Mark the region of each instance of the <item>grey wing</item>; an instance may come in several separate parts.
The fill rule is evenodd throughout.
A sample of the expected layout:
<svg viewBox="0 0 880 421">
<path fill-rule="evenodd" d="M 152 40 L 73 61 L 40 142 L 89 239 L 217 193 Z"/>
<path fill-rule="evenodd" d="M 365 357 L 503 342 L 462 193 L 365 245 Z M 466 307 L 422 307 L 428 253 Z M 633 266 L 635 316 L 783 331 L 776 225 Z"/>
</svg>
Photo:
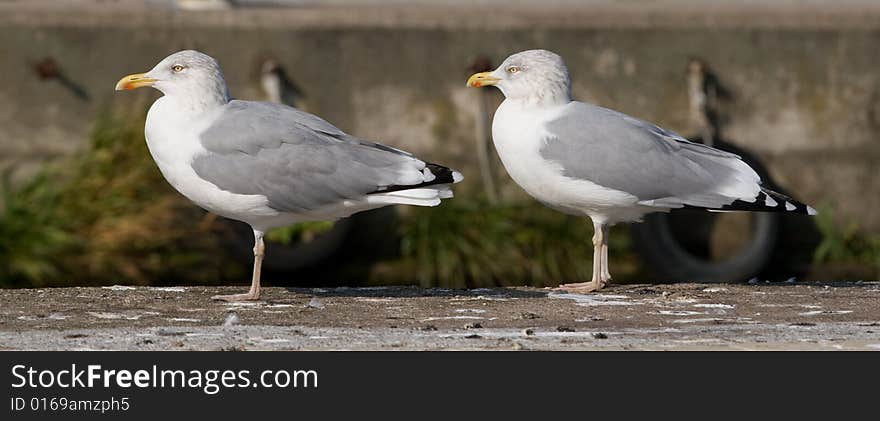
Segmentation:
<svg viewBox="0 0 880 421">
<path fill-rule="evenodd" d="M 262 102 L 232 100 L 225 106 L 222 114 L 212 126 L 208 128 L 202 137 L 202 143 L 210 150 L 224 153 L 236 151 L 252 153 L 263 147 L 272 147 L 281 141 L 276 137 L 289 128 L 305 129 L 334 138 L 364 145 L 411 157 L 410 153 L 390 147 L 356 138 L 347 134 L 332 124 L 314 115 L 286 105 Z M 240 136 L 224 136 L 233 131 Z M 265 135 L 272 132 L 272 136 Z"/>
<path fill-rule="evenodd" d="M 694 206 L 716 208 L 738 200 L 753 201 L 760 190 L 760 177 L 739 156 L 703 145 L 690 142 L 678 135 L 646 122 L 609 109 L 573 101 L 559 118 L 548 123 L 546 127 L 549 135 L 540 151 L 542 157 L 559 164 L 565 176 L 590 181 L 601 186 L 629 193 L 638 198 L 640 204 L 667 207 Z"/>
<path fill-rule="evenodd" d="M 194 158 L 192 165 L 199 176 L 224 190 L 240 194 L 257 194 L 266 196 L 272 208 L 283 211 L 296 212 L 309 211 L 346 200 L 362 198 L 366 195 L 400 186 L 416 187 L 432 182 L 435 178 L 424 162 L 402 151 L 353 138 L 320 118 L 282 105 L 241 101 L 232 101 L 215 122 L 201 134 L 200 139 L 207 152 Z"/>
</svg>

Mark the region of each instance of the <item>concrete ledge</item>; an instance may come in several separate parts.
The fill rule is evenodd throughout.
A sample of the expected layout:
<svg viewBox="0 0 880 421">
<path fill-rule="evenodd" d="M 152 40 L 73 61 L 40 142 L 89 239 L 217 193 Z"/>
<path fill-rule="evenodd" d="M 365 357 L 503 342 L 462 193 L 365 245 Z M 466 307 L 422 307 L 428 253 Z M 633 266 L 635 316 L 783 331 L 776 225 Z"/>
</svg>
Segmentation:
<svg viewBox="0 0 880 421">
<path fill-rule="evenodd" d="M 532 288 L 456 290 L 403 287 L 347 288 L 267 288 L 262 302 L 235 304 L 211 302 L 210 295 L 233 292 L 244 288 L 210 287 L 124 287 L 0 290 L 0 349 L 55 350 L 77 349 L 154 350 L 398 350 L 446 350 L 450 349 L 553 350 L 624 349 L 659 350 L 705 349 L 843 349 L 880 350 L 880 282 L 859 283 L 726 285 L 692 284 L 615 286 L 598 295 L 564 294 Z"/>
</svg>

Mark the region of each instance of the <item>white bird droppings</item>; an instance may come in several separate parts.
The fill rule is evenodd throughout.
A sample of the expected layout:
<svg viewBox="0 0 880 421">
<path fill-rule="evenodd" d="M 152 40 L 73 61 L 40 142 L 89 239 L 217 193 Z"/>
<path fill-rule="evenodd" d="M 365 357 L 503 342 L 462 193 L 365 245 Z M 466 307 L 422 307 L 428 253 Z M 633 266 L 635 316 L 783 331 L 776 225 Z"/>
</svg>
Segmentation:
<svg viewBox="0 0 880 421">
<path fill-rule="evenodd" d="M 484 317 L 474 316 L 466 316 L 463 315 L 459 316 L 452 316 L 436 317 L 432 317 L 426 318 L 421 320 L 421 322 L 433 321 L 438 320 L 481 320 L 485 319 Z"/>
<path fill-rule="evenodd" d="M 848 314 L 854 312 L 851 310 L 815 310 L 806 312 L 798 313 L 798 315 L 803 316 L 813 316 L 823 314 L 831 315 Z"/>
<path fill-rule="evenodd" d="M 119 319 L 132 320 L 136 320 L 140 319 L 141 315 L 126 315 L 114 313 L 102 312 L 87 312 L 86 314 L 96 318 L 103 319 Z"/>
<path fill-rule="evenodd" d="M 619 300 L 628 298 L 627 296 L 621 295 L 598 294 L 594 295 L 552 292 L 547 295 L 551 298 L 568 299 L 574 300 L 576 305 L 589 307 L 593 306 L 614 305 L 629 305 L 642 304 Z"/>
<path fill-rule="evenodd" d="M 725 304 L 719 303 L 702 303 L 700 304 L 694 304 L 693 307 L 704 308 L 730 309 L 734 309 L 734 305 Z"/>
<path fill-rule="evenodd" d="M 691 323 L 702 323 L 707 322 L 711 323 L 720 322 L 724 321 L 724 319 L 716 318 L 693 318 L 689 319 L 678 319 L 672 320 L 672 323 L 678 323 L 682 324 Z"/>
<path fill-rule="evenodd" d="M 240 318 L 236 312 L 232 311 L 227 314 L 227 315 L 223 323 L 224 328 L 225 327 L 236 326 L 240 324 Z"/>
<path fill-rule="evenodd" d="M 170 292 L 184 292 L 186 291 L 184 287 L 153 287 L 149 289 L 155 291 Z"/>
<path fill-rule="evenodd" d="M 130 286 L 118 285 L 115 285 L 111 286 L 105 286 L 101 288 L 116 291 L 121 291 L 134 290 L 137 288 Z"/>
<path fill-rule="evenodd" d="M 690 311 L 683 311 L 685 310 L 678 311 L 666 310 L 662 310 L 652 314 L 654 314 L 676 316 L 702 315 L 707 313 L 702 312 Z"/>
</svg>

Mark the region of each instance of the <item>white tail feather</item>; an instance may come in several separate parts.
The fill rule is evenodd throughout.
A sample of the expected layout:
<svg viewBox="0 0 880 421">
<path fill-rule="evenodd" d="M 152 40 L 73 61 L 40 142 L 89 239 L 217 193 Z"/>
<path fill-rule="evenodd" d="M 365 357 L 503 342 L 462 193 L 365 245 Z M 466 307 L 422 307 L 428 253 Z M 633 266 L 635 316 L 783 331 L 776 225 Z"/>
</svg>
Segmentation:
<svg viewBox="0 0 880 421">
<path fill-rule="evenodd" d="M 434 206 L 439 205 L 442 199 L 450 198 L 454 195 L 448 185 L 435 185 L 435 186 L 390 192 L 370 195 L 367 199 L 367 203 L 384 204 L 403 204 L 421 206 Z"/>
</svg>

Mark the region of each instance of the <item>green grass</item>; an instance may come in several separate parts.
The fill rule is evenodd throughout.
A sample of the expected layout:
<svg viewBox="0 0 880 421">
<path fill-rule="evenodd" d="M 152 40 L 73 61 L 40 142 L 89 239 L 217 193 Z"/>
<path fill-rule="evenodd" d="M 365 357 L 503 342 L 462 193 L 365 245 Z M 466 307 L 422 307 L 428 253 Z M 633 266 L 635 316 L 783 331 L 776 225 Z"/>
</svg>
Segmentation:
<svg viewBox="0 0 880 421">
<path fill-rule="evenodd" d="M 326 221 L 319 221 L 315 222 L 306 222 L 270 230 L 266 235 L 266 240 L 281 244 L 288 245 L 298 242 L 308 242 L 316 236 L 328 231 L 333 227 L 334 222 Z"/>
<path fill-rule="evenodd" d="M 46 172 L 42 172 L 30 182 L 18 190 L 12 190 L 9 171 L 3 175 L 0 190 L 3 206 L 0 216 L 0 280 L 0 286 L 7 286 L 25 282 L 38 285 L 60 274 L 59 257 L 73 246 L 72 237 L 54 222 L 54 208 L 57 204 L 57 193 Z"/>
<path fill-rule="evenodd" d="M 880 235 L 867 233 L 860 229 L 859 225 L 852 220 L 842 224 L 838 222 L 832 205 L 825 203 L 820 208 L 815 220 L 818 229 L 822 236 L 822 240 L 815 250 L 813 259 L 816 264 L 831 263 L 851 263 L 870 266 L 875 270 L 875 276 L 880 277 Z"/>
<path fill-rule="evenodd" d="M 592 272 L 592 226 L 587 219 L 568 216 L 533 202 L 491 206 L 483 200 L 457 198 L 437 208 L 417 208 L 401 223 L 401 250 L 404 257 L 412 260 L 416 277 L 422 286 L 439 286 L 456 288 L 504 285 L 531 285 L 536 286 L 555 285 L 561 282 L 577 282 L 591 279 Z M 630 256 L 628 236 L 618 230 L 612 233 L 609 252 L 617 257 Z"/>
<path fill-rule="evenodd" d="M 213 223 L 213 218 L 193 206 L 167 184 L 150 158 L 143 137 L 144 115 L 118 116 L 105 114 L 96 123 L 88 144 L 80 153 L 58 164 L 47 166 L 37 177 L 14 189 L 5 177 L 2 187 L 3 209 L 0 215 L 0 286 L 30 286 L 88 284 L 114 282 L 143 284 L 174 278 L 200 282 L 214 282 L 245 272 L 225 256 L 219 241 L 220 225 Z"/>
</svg>

